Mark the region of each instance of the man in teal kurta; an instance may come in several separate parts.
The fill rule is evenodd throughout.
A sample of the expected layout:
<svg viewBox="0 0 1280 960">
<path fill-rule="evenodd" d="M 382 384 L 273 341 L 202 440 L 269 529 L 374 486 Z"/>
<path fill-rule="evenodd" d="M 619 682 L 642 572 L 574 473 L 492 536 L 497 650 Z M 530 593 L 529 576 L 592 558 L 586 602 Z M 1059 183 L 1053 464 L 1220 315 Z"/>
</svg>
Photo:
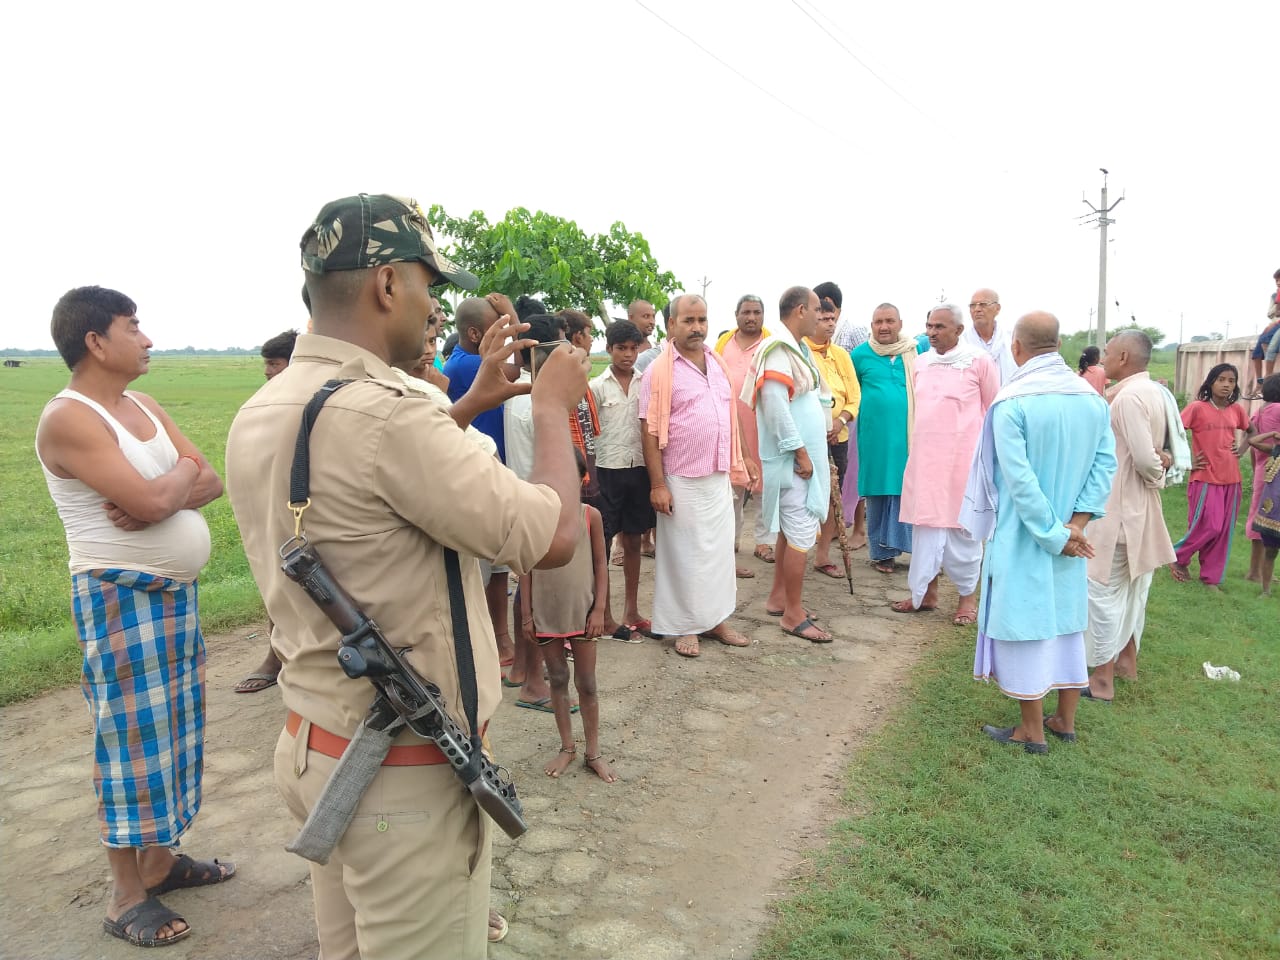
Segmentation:
<svg viewBox="0 0 1280 960">
<path fill-rule="evenodd" d="M 984 726 L 983 731 L 998 742 L 1019 745 L 1028 753 L 1047 753 L 1046 731 L 1065 741 L 1075 741 L 1074 718 L 1081 691 L 1089 685 L 1084 640 L 1088 617 L 1087 560 L 1094 552 L 1083 531 L 1090 520 L 1103 515 L 1115 470 L 1114 441 L 1106 402 L 1066 366 L 1058 352 L 1058 321 L 1049 313 L 1030 313 L 1017 322 L 1011 348 L 1018 367 L 988 412 L 959 522 L 977 539 L 988 539 L 982 574 L 975 677 L 996 680 L 1002 692 L 1020 702 L 1021 722 L 1013 727 Z M 1060 691 L 1056 713 L 1045 720 L 1042 700 L 1051 688 Z"/>
<path fill-rule="evenodd" d="M 891 573 L 897 568 L 894 558 L 911 548 L 911 527 L 899 521 L 900 498 L 914 416 L 913 377 L 915 355 L 928 349 L 928 339 L 903 338 L 899 310 L 891 304 L 883 303 L 873 312 L 871 339 L 851 350 L 851 357 L 862 393 L 857 432 L 858 454 L 858 491 L 866 500 L 868 546 L 871 562 L 879 572 Z"/>
</svg>

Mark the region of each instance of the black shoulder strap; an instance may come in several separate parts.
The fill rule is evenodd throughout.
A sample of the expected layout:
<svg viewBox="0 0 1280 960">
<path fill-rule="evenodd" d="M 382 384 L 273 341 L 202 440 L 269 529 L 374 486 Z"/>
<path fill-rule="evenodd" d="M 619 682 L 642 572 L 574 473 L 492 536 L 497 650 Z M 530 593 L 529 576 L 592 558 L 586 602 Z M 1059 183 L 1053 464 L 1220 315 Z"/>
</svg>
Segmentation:
<svg viewBox="0 0 1280 960">
<path fill-rule="evenodd" d="M 309 436 L 321 409 L 327 400 L 337 391 L 352 381 L 348 380 L 330 379 L 312 397 L 304 409 L 295 445 L 295 450 L 290 475 L 290 505 L 296 507 L 304 505 L 309 500 Z"/>
<path fill-rule="evenodd" d="M 458 554 L 446 546 L 444 554 L 459 683 L 465 714 L 473 744 L 478 748 L 481 742 L 481 736 L 477 721 L 478 707 L 478 690 Z M 309 500 L 309 438 L 321 408 L 334 393 L 352 381 L 334 379 L 326 382 L 313 396 L 304 409 L 298 433 L 290 475 L 290 504 L 295 510 L 304 506 Z"/>
</svg>

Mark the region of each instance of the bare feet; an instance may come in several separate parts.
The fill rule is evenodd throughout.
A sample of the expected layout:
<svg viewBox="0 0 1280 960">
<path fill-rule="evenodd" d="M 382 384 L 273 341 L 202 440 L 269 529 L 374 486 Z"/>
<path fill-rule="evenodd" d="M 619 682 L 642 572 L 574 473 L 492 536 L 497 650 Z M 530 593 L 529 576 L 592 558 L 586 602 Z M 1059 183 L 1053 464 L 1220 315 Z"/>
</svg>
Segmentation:
<svg viewBox="0 0 1280 960">
<path fill-rule="evenodd" d="M 593 772 L 602 780 L 607 783 L 613 783 L 617 781 L 618 777 L 609 764 L 604 758 L 602 754 L 599 754 L 594 757 L 588 756 L 584 757 L 584 767 Z"/>
<path fill-rule="evenodd" d="M 740 579 L 755 578 L 755 573 L 748 568 L 739 566 L 736 569 L 736 577 Z"/>
<path fill-rule="evenodd" d="M 544 770 L 546 775 L 552 778 L 559 778 L 572 762 L 576 754 L 576 746 L 568 748 L 562 747 L 554 758 L 545 765 Z"/>
<path fill-rule="evenodd" d="M 675 643 L 675 649 L 678 654 L 685 657 L 694 658 L 700 656 L 700 652 L 699 637 L 692 635 L 687 635 L 676 638 Z"/>
<path fill-rule="evenodd" d="M 1169 567 L 1172 577 L 1179 582 L 1187 582 L 1190 578 L 1189 566 L 1174 562 Z"/>
<path fill-rule="evenodd" d="M 858 550 L 863 549 L 867 546 L 868 540 L 865 534 L 860 535 L 853 535 L 849 537 L 850 549 L 855 551 Z"/>
</svg>

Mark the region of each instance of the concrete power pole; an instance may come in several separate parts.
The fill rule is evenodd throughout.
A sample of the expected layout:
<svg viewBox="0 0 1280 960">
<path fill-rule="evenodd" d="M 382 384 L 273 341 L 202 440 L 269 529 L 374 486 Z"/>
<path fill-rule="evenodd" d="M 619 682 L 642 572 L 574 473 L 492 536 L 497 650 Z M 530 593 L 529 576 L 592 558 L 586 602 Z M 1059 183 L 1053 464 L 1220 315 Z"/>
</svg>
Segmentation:
<svg viewBox="0 0 1280 960">
<path fill-rule="evenodd" d="M 702 297 L 704 301 L 707 288 L 713 282 L 704 275 L 704 278 L 700 281 L 702 290 Z"/>
<path fill-rule="evenodd" d="M 1100 228 L 1099 274 L 1098 291 L 1098 307 L 1096 320 L 1095 344 L 1101 349 L 1105 346 L 1106 336 L 1106 324 L 1105 320 L 1106 302 L 1107 232 L 1107 227 L 1117 221 L 1106 216 L 1124 199 L 1124 195 L 1108 206 L 1108 188 L 1106 178 L 1109 172 L 1104 168 L 1099 168 L 1104 176 L 1101 194 L 1101 206 L 1095 207 L 1087 199 L 1082 197 L 1082 201 L 1090 207 Z"/>
</svg>

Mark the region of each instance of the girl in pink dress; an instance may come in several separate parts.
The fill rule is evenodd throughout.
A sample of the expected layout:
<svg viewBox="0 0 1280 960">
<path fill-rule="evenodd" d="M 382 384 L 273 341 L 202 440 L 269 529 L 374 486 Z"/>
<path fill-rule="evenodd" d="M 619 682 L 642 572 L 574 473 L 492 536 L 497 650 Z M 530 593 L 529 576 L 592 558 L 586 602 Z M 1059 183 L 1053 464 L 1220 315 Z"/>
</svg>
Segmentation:
<svg viewBox="0 0 1280 960">
<path fill-rule="evenodd" d="M 1100 352 L 1097 346 L 1087 346 L 1082 353 L 1078 363 L 1079 375 L 1084 379 L 1101 395 L 1105 397 L 1107 378 L 1104 368 L 1100 362 Z"/>
<path fill-rule="evenodd" d="M 1188 533 L 1175 546 L 1176 559 L 1170 570 L 1178 581 L 1189 580 L 1189 562 L 1199 552 L 1201 582 L 1216 589 L 1224 577 L 1240 501 L 1242 484 L 1239 458 L 1243 442 L 1237 431 L 1247 431 L 1249 424 L 1244 408 L 1239 405 L 1240 393 L 1237 368 L 1224 362 L 1212 368 L 1193 402 L 1182 411 L 1182 423 L 1192 434 L 1192 471 L 1188 485 Z"/>
</svg>

